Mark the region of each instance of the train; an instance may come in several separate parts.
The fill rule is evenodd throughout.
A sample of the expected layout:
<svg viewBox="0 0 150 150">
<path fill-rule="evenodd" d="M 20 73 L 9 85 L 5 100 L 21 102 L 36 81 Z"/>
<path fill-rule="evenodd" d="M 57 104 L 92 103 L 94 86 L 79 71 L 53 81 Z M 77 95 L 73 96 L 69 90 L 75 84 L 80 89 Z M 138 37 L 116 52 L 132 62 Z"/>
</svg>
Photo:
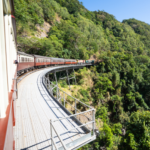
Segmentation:
<svg viewBox="0 0 150 150">
<path fill-rule="evenodd" d="M 83 60 L 66 59 L 60 58 L 54 58 L 35 55 L 25 54 L 27 53 L 17 51 L 17 40 L 16 23 L 14 13 L 15 15 L 14 6 L 14 0 L 0 0 L 0 96 L 1 94 L 0 101 L 0 150 L 12 150 L 17 149 L 14 138 L 15 133 L 14 132 L 14 131 L 16 127 L 16 109 L 18 109 L 16 105 L 16 104 L 18 97 L 17 81 L 18 77 L 17 76 L 22 74 L 28 71 L 33 70 L 37 68 L 45 67 L 53 65 L 75 64 L 80 63 L 85 63 L 85 61 Z"/>
<path fill-rule="evenodd" d="M 94 60 L 82 60 L 70 59 L 58 58 L 48 57 L 44 56 L 27 54 L 24 52 L 22 52 L 18 51 L 17 54 L 17 75 L 20 76 L 20 75 L 29 71 L 33 71 L 32 70 L 46 67 L 58 65 L 72 65 L 79 64 L 90 63 L 94 64 Z"/>
</svg>

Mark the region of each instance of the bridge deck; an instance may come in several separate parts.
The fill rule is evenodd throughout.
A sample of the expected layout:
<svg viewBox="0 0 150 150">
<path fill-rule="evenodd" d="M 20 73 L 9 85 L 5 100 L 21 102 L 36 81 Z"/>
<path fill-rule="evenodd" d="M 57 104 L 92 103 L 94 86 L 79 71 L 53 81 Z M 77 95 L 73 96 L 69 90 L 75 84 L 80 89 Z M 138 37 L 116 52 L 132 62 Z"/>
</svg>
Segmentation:
<svg viewBox="0 0 150 150">
<path fill-rule="evenodd" d="M 41 70 L 33 73 L 24 78 L 18 85 L 18 98 L 16 101 L 16 117 L 15 136 L 14 134 L 15 142 L 15 146 L 16 150 L 25 149 L 36 150 L 47 149 L 45 150 L 50 149 L 51 145 L 50 134 L 50 119 L 54 119 L 55 120 L 59 118 L 67 116 L 67 115 L 53 99 L 49 96 L 42 83 L 41 77 L 43 73 L 43 69 Z M 67 132 L 65 134 L 61 135 L 63 140 L 65 141 L 65 144 L 69 143 L 85 135 L 84 131 L 82 129 L 78 129 L 73 131 Z M 60 122 L 55 122 L 55 127 L 59 134 L 61 134 L 77 125 L 76 123 L 69 119 L 67 120 L 63 120 Z M 62 145 L 56 136 L 55 141 L 57 142 L 57 146 L 59 147 Z M 47 71 L 49 69 L 45 69 L 44 71 Z"/>
</svg>

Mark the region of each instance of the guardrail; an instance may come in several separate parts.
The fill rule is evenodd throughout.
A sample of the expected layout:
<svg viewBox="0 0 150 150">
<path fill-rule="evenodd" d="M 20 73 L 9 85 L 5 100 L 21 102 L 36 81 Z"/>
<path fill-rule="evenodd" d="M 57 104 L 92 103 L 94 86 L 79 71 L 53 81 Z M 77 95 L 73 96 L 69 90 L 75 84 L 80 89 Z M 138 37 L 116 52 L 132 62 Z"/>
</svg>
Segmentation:
<svg viewBox="0 0 150 150">
<path fill-rule="evenodd" d="M 65 145 L 63 140 L 61 138 L 62 133 L 60 136 L 55 128 L 54 123 L 58 121 L 65 120 L 71 120 L 78 124 L 78 126 L 71 129 L 67 130 L 67 132 L 65 130 L 65 133 L 70 132 L 72 130 L 76 130 L 76 132 L 79 128 L 82 129 L 88 133 L 91 132 L 91 136 L 95 137 L 95 109 L 85 104 L 79 100 L 68 94 L 58 87 L 58 85 L 51 82 L 48 77 L 45 77 L 50 73 L 46 73 L 42 78 L 42 81 L 50 95 L 58 101 L 62 106 L 68 110 L 70 114 L 66 117 L 61 118 L 56 120 L 50 120 L 51 145 L 51 149 L 53 150 L 55 146 L 55 149 L 58 150 L 58 148 L 54 138 L 54 133 L 56 138 L 57 136 L 60 141 L 61 145 L 65 150 L 69 150 Z"/>
</svg>

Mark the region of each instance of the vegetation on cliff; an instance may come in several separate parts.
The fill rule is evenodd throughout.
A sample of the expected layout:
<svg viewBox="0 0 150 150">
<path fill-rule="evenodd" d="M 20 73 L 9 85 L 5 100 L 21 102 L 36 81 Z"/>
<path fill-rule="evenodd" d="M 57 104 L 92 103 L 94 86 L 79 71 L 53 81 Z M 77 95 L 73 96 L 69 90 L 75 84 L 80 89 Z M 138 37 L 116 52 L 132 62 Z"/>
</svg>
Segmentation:
<svg viewBox="0 0 150 150">
<path fill-rule="evenodd" d="M 15 15 L 17 23 L 18 46 L 19 50 L 24 51 L 28 53 L 32 53 L 42 55 L 57 57 L 71 58 L 80 59 L 89 59 L 91 55 L 96 54 L 97 56 L 104 51 L 112 51 L 128 53 L 129 52 L 133 53 L 133 55 L 138 55 L 142 54 L 146 55 L 150 55 L 150 43 L 149 41 L 150 27 L 148 24 L 135 20 L 136 19 L 124 20 L 122 24 L 116 20 L 114 16 L 107 13 L 103 11 L 99 11 L 91 12 L 84 8 L 82 4 L 76 0 L 64 0 L 66 1 L 58 0 L 30 0 L 32 1 L 24 0 L 14 0 L 15 4 Z M 43 27 L 44 22 L 50 23 L 51 27 L 46 36 L 42 38 L 38 36 L 39 31 L 36 25 Z"/>
</svg>

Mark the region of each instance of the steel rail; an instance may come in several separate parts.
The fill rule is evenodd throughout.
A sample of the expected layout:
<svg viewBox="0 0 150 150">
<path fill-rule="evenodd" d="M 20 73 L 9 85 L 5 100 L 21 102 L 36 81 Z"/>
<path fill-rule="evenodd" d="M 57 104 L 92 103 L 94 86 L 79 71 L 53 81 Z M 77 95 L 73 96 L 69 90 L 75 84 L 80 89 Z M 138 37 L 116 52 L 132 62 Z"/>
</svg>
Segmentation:
<svg viewBox="0 0 150 150">
<path fill-rule="evenodd" d="M 80 128 L 89 124 L 91 124 L 95 121 L 90 121 L 92 122 L 89 122 L 85 124 L 83 124 L 77 127 L 75 127 L 66 131 L 67 132 L 61 133 L 61 135 L 70 131 Z"/>
<path fill-rule="evenodd" d="M 60 118 L 61 119 L 53 120 L 53 122 L 55 122 L 65 119 L 75 116 L 82 114 L 86 113 L 85 112 L 81 112 L 81 113 L 74 114 L 69 116 Z M 86 111 L 87 112 L 93 111 L 94 110 L 95 112 L 95 109 Z"/>
<path fill-rule="evenodd" d="M 61 143 L 63 146 L 65 150 L 67 150 L 67 149 L 64 143 L 63 142 L 63 141 L 60 136 L 57 132 L 53 125 L 53 120 L 51 123 L 52 127 L 54 130 L 56 134 L 61 142 Z"/>
<path fill-rule="evenodd" d="M 48 74 L 54 71 L 52 70 L 44 74 L 43 73 L 42 79 L 43 83 L 45 86 L 45 87 L 51 94 L 61 105 L 64 100 L 64 107 L 67 109 L 65 104 L 67 103 L 68 104 L 75 109 L 75 114 L 69 115 L 71 116 L 64 117 L 54 120 L 50 120 L 50 126 L 51 142 L 52 145 L 51 150 L 53 150 L 53 143 L 54 145 L 56 150 L 58 150 L 57 145 L 56 147 L 56 142 L 54 140 L 55 136 L 53 136 L 53 129 L 59 139 L 64 149 L 65 150 L 71 150 L 70 148 L 66 148 L 66 146 L 60 136 L 63 134 L 72 130 L 77 130 L 75 131 L 79 132 L 81 131 L 77 131 L 78 128 L 86 127 L 87 125 L 92 124 L 92 126 L 87 127 L 88 131 L 88 133 L 91 132 L 92 137 L 95 136 L 94 129 L 95 131 L 95 109 L 93 107 L 89 106 L 88 105 L 84 103 L 72 96 L 65 92 L 61 89 L 58 86 L 57 81 L 57 77 L 54 78 L 56 78 L 56 84 L 49 80 Z M 76 126 L 64 132 L 59 135 L 55 128 L 53 123 L 59 121 L 64 120 L 64 119 L 68 120 L 68 118 L 72 119 L 72 121 L 77 122 L 74 120 L 76 117 L 78 115 L 82 115 L 88 119 L 86 124 L 85 122 L 84 125 L 81 121 L 81 125 Z M 81 111 L 77 109 L 77 103 L 81 104 L 83 108 L 84 107 L 90 109 L 82 112 Z M 65 94 L 70 97 L 73 98 L 74 101 L 72 102 L 75 102 L 74 105 L 68 102 L 65 97 Z M 87 113 L 88 113 L 91 112 L 89 115 L 93 118 L 91 119 L 84 114 Z M 62 92 L 63 96 L 60 94 L 60 90 Z M 53 95 L 55 92 L 56 96 L 54 97 Z M 73 120 L 71 117 L 75 117 Z M 71 77 L 72 79 L 76 77 Z M 53 90 L 56 88 L 56 91 Z M 54 75 L 56 76 L 56 74 Z M 80 113 L 77 113 L 78 112 Z"/>
<path fill-rule="evenodd" d="M 61 89 L 58 87 L 58 89 L 67 95 L 76 100 L 87 107 L 89 107 L 90 109 L 94 109 L 92 107 L 85 104 L 79 100 L 65 92 Z M 53 89 L 57 87 L 58 86 L 54 84 L 50 81 L 55 87 L 51 88 Z M 46 78 L 45 76 L 46 80 L 48 79 Z"/>
<path fill-rule="evenodd" d="M 73 106 L 68 102 L 66 101 L 69 105 L 78 111 L 81 112 L 81 111 Z M 91 119 L 85 115 L 82 116 L 84 116 L 90 120 L 93 120 Z M 84 112 L 86 112 L 85 110 Z M 92 109 L 91 110 L 92 112 Z"/>
<path fill-rule="evenodd" d="M 94 109 L 92 107 L 85 104 L 79 100 L 72 96 L 68 94 L 58 87 L 60 91 L 61 91 L 72 98 L 76 100 L 87 107 L 89 107 L 90 109 Z"/>
</svg>

